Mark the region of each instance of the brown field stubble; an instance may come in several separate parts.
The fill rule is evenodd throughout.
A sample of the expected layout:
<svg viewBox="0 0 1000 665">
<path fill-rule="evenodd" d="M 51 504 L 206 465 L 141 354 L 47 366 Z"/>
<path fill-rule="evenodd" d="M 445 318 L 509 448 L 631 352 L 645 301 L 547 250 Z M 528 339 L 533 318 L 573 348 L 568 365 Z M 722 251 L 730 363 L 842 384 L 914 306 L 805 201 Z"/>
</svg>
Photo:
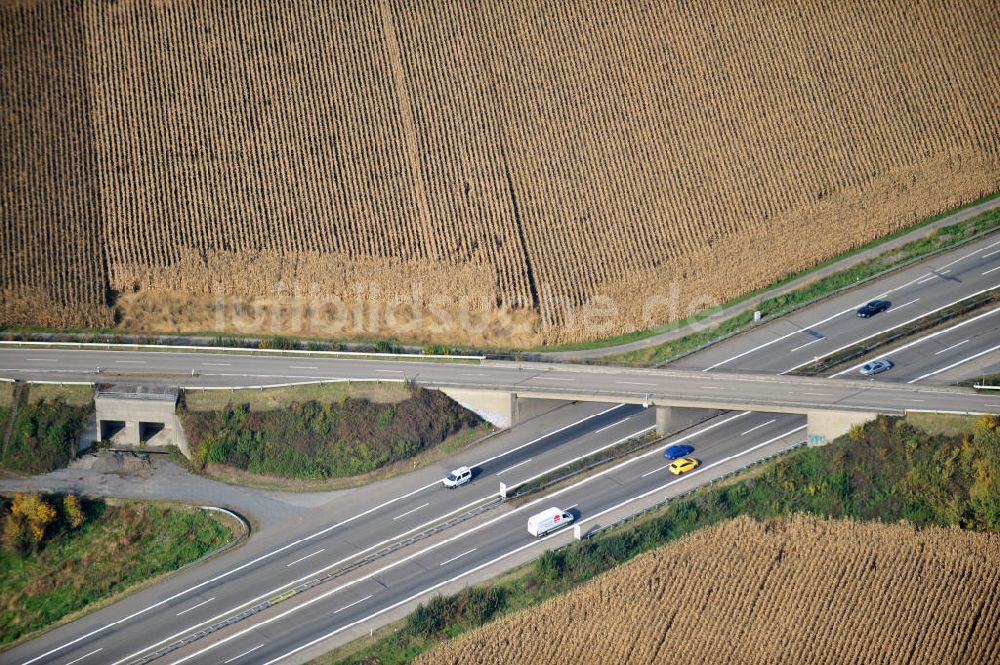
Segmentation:
<svg viewBox="0 0 1000 665">
<path fill-rule="evenodd" d="M 644 555 L 570 593 L 446 643 L 415 660 L 416 665 L 477 662 L 490 665 L 545 663 L 706 663 L 987 663 L 1000 659 L 1000 598 L 995 591 L 1000 581 L 1000 537 L 937 527 L 918 531 L 905 524 L 856 523 L 797 516 L 784 521 L 757 522 L 745 517 L 708 529 Z"/>
<path fill-rule="evenodd" d="M 146 331 L 267 327 L 265 332 L 518 345 L 582 340 L 646 327 L 734 297 L 1000 186 L 1000 62 L 994 54 L 1000 19 L 993 0 L 907 0 L 677 3 L 504 1 L 447 5 L 422 0 L 326 3 L 194 0 L 67 3 L 43 0 L 35 3 L 0 2 L 3 49 L 0 107 L 15 121 L 4 171 L 0 323 L 106 322 L 105 285 L 116 295 L 123 328 Z M 219 301 L 256 300 L 266 316 L 216 315 Z M 402 298 L 402 308 L 353 316 L 354 303 L 389 305 Z M 462 321 L 461 299 L 497 316 Z M 305 315 L 286 309 L 295 294 L 310 302 Z M 589 322 L 574 314 L 589 302 L 598 312 Z M 58 313 L 35 301 L 64 303 Z"/>
</svg>

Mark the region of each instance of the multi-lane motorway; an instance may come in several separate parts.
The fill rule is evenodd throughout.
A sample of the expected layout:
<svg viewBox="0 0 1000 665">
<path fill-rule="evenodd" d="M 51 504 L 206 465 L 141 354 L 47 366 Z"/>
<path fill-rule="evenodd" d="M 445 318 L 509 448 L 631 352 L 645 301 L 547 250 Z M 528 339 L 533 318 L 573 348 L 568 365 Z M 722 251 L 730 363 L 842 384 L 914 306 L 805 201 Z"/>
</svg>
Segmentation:
<svg viewBox="0 0 1000 665">
<path fill-rule="evenodd" d="M 315 511 L 268 541 L 253 538 L 244 546 L 2 654 L 0 662 L 54 664 L 129 663 L 264 600 L 283 596 L 286 589 L 328 573 L 449 517 L 459 516 L 492 500 L 502 482 L 509 486 L 654 427 L 652 411 L 627 400 L 697 398 L 739 406 L 740 400 L 802 408 L 818 404 L 859 409 L 891 405 L 892 410 L 951 407 L 955 410 L 1000 411 L 1000 398 L 928 385 L 941 367 L 960 367 L 971 351 L 988 361 L 995 356 L 997 316 L 990 312 L 895 353 L 896 369 L 867 382 L 776 376 L 802 362 L 986 288 L 994 288 L 1000 262 L 1000 240 L 986 240 L 934 260 L 934 269 L 921 265 L 805 310 L 684 360 L 685 372 L 502 363 L 462 364 L 184 353 L 0 348 L 0 376 L 65 381 L 143 381 L 190 385 L 253 385 L 339 378 L 412 380 L 431 386 L 489 387 L 555 397 L 584 392 L 609 403 L 573 403 L 493 439 L 462 458 L 341 495 L 325 512 Z M 694 444 L 701 468 L 678 479 L 667 473 L 661 447 L 519 506 L 502 503 L 163 656 L 158 662 L 243 663 L 296 662 L 331 644 L 398 614 L 428 595 L 501 570 L 573 537 L 566 531 L 536 543 L 524 529 L 528 513 L 552 505 L 572 509 L 584 531 L 602 524 L 631 501 L 662 499 L 805 439 L 805 420 L 799 415 L 736 411 L 705 422 L 679 437 Z M 472 484 L 449 492 L 437 482 L 448 467 L 462 463 L 476 465 L 478 474 Z M 894 308 L 868 321 L 853 316 L 854 306 L 879 295 L 894 301 Z"/>
<path fill-rule="evenodd" d="M 847 347 L 984 291 L 1000 288 L 1000 240 L 993 234 L 983 239 L 825 300 L 680 360 L 670 366 L 715 372 L 738 371 L 785 373 L 839 349 Z M 966 338 L 976 337 L 977 344 L 968 343 L 947 358 L 939 357 L 925 365 L 924 371 L 934 371 L 983 351 L 993 352 L 1000 336 L 1000 319 L 991 316 L 965 327 Z M 854 313 L 862 304 L 875 299 L 889 300 L 892 304 L 889 310 L 867 319 L 858 318 Z"/>
</svg>

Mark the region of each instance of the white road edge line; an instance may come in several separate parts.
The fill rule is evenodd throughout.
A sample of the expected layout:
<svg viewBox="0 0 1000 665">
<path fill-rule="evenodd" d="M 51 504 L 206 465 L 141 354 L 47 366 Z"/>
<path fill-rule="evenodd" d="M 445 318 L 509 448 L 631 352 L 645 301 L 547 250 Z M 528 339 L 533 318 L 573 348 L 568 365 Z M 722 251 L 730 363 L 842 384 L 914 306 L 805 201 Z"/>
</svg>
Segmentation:
<svg viewBox="0 0 1000 665">
<path fill-rule="evenodd" d="M 985 350 L 936 370 L 922 375 L 914 379 L 907 382 L 907 384 L 912 384 L 924 379 L 941 373 L 980 357 L 996 350 L 1000 348 L 1000 344 Z"/>
<path fill-rule="evenodd" d="M 455 561 L 458 559 L 475 551 L 479 548 L 474 547 L 458 555 L 440 563 L 439 567 L 446 565 Z"/>
<path fill-rule="evenodd" d="M 966 320 L 948 328 L 931 333 L 910 342 L 879 356 L 881 358 L 887 358 L 921 343 L 935 338 L 953 331 L 978 320 L 994 314 L 1000 313 L 1000 307 L 998 307 Z M 855 371 L 868 361 L 864 361 L 832 375 L 831 378 L 840 376 L 847 373 Z"/>
<path fill-rule="evenodd" d="M 176 616 L 180 616 L 200 607 L 214 600 L 215 596 L 204 601 L 177 613 Z"/>
<path fill-rule="evenodd" d="M 367 596 L 351 603 L 339 609 L 334 611 L 333 614 L 336 614 L 346 610 L 359 604 L 373 597 L 374 593 Z"/>
<path fill-rule="evenodd" d="M 527 543 L 477 566 L 456 576 L 429 587 L 391 605 L 312 640 L 289 651 L 274 659 L 268 661 L 263 665 L 274 665 L 299 652 L 353 627 L 363 623 L 403 605 L 446 585 L 473 574 L 480 570 L 536 545 L 540 542 L 559 535 L 563 531 L 557 531 L 536 541 Z M 752 451 L 760 446 L 755 447 L 721 461 L 717 463 L 729 460 Z M 697 470 L 669 483 L 677 482 L 697 472 Z M 533 505 L 539 501 L 547 501 L 549 497 L 544 498 L 526 505 Z M 566 488 L 553 493 L 553 496 L 571 488 Z M 804 425 L 787 434 L 790 434 L 805 428 Z M 649 493 L 654 493 L 665 488 L 665 485 Z M 643 497 L 636 497 L 628 501 L 636 500 Z M 183 661 L 177 661 L 173 664 L 176 665 Z M 775 440 L 782 438 L 778 436 Z M 702 470 L 709 468 L 705 466 Z M 770 442 L 765 442 L 762 446 Z"/>
<path fill-rule="evenodd" d="M 321 549 L 293 561 L 286 565 L 286 567 L 290 567 L 300 562 L 308 559 L 323 552 L 327 548 L 321 548 Z"/>
<path fill-rule="evenodd" d="M 226 665 L 261 648 L 266 644 L 262 643 L 247 651 L 240 654 L 228 660 L 224 661 L 223 665 Z"/>
<path fill-rule="evenodd" d="M 392 518 L 394 521 L 405 517 L 431 504 L 428 502 L 417 507 L 403 513 Z"/>
</svg>

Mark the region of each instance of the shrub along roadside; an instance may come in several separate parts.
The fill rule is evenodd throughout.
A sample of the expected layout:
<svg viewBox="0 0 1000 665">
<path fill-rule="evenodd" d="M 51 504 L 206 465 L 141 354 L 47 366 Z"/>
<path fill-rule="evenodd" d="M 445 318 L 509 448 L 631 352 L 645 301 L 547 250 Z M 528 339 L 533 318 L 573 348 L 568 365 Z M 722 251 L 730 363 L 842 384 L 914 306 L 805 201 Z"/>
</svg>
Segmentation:
<svg viewBox="0 0 1000 665">
<path fill-rule="evenodd" d="M 93 410 L 93 405 L 77 406 L 68 404 L 61 398 L 43 399 L 31 405 L 26 398 L 26 389 L 14 393 L 17 401 L 3 420 L 13 417 L 13 423 L 8 422 L 0 431 L 0 435 L 4 440 L 0 441 L 0 466 L 17 473 L 33 475 L 44 473 L 66 466 L 76 455 L 77 440 Z"/>
<path fill-rule="evenodd" d="M 488 617 L 528 607 L 568 590 L 633 557 L 700 528 L 745 514 L 758 519 L 781 517 L 800 512 L 835 518 L 846 517 L 894 522 L 905 519 L 917 525 L 937 525 L 1000 532 L 1000 423 L 992 416 L 977 420 L 973 433 L 956 436 L 931 435 L 914 428 L 905 419 L 882 417 L 821 448 L 801 448 L 757 471 L 748 472 L 730 482 L 703 489 L 690 496 L 667 504 L 664 509 L 636 522 L 547 554 L 500 581 L 475 587 L 477 596 L 487 595 L 497 604 Z M 408 616 L 395 632 L 343 658 L 335 652 L 314 663 L 363 663 L 367 657 L 383 665 L 404 663 L 443 640 L 483 624 L 476 612 L 467 612 L 461 598 L 471 588 L 452 596 L 429 601 Z"/>
<path fill-rule="evenodd" d="M 63 619 L 127 591 L 136 584 L 148 583 L 159 575 L 176 569 L 216 549 L 235 536 L 228 522 L 214 514 L 179 504 L 155 502 L 97 500 L 66 495 L 20 495 L 14 498 L 0 497 L 0 512 L 4 521 L 4 545 L 0 553 L 0 643 L 8 645 Z M 36 538 L 31 532 L 38 522 L 43 522 L 42 534 Z M 14 520 L 21 520 L 22 528 L 7 525 Z"/>
<path fill-rule="evenodd" d="M 379 404 L 351 397 L 324 405 L 316 401 L 294 402 L 287 409 L 256 411 L 245 404 L 231 405 L 221 411 L 211 412 L 182 411 L 181 417 L 190 443 L 196 468 L 202 469 L 210 464 L 225 465 L 256 474 L 306 480 L 355 476 L 413 456 L 444 441 L 450 436 L 478 425 L 480 419 L 439 392 L 412 387 L 409 398 L 393 404 Z"/>
</svg>

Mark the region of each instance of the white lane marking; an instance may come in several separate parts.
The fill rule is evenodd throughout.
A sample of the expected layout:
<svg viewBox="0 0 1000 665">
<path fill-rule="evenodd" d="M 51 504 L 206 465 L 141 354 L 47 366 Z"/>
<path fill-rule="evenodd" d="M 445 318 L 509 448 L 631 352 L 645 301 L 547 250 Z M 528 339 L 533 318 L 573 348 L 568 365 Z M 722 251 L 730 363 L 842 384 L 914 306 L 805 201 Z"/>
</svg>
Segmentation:
<svg viewBox="0 0 1000 665">
<path fill-rule="evenodd" d="M 565 510 L 569 511 L 568 510 L 578 507 L 579 503 L 575 503 L 571 505 L 566 507 Z"/>
<path fill-rule="evenodd" d="M 768 421 L 755 426 L 741 433 L 740 436 L 744 436 L 756 430 L 766 426 L 775 422 L 776 422 L 776 419 L 772 419 Z"/>
<path fill-rule="evenodd" d="M 266 644 L 262 643 L 247 651 L 240 654 L 228 660 L 224 661 L 224 665 L 226 665 L 263 647 Z"/>
<path fill-rule="evenodd" d="M 895 306 L 890 307 L 889 312 L 894 312 L 907 306 L 915 303 L 921 299 L 918 297 L 901 305 Z"/>
<path fill-rule="evenodd" d="M 68 662 L 64 665 L 73 665 L 92 655 L 93 655 L 103 650 L 103 647 L 101 647 L 78 658 Z"/>
<path fill-rule="evenodd" d="M 920 280 L 915 283 L 918 285 L 923 284 L 932 281 L 936 278 L 951 272 L 951 270 L 946 270 L 931 274 L 929 277 Z"/>
<path fill-rule="evenodd" d="M 804 344 L 795 347 L 789 350 L 789 353 L 792 353 L 796 351 L 821 341 L 825 341 L 827 339 L 825 336 L 813 340 Z"/>
<path fill-rule="evenodd" d="M 301 369 L 312 370 L 316 370 L 319 368 L 316 366 L 289 366 L 290 369 Z"/>
<path fill-rule="evenodd" d="M 598 518 L 623 506 L 665 489 L 671 484 L 688 479 L 709 469 L 747 454 L 762 447 L 807 428 L 807 424 L 801 426 L 737 453 L 707 465 L 701 466 L 659 487 L 635 497 L 630 498 L 611 507 L 579 521 L 576 524 L 580 525 Z"/>
<path fill-rule="evenodd" d="M 655 386 L 659 384 L 651 383 L 632 382 L 622 381 L 615 381 L 616 384 L 624 385 L 645 386 Z"/>
<path fill-rule="evenodd" d="M 986 275 L 996 271 L 1000 270 L 1000 266 L 997 266 L 982 273 L 982 275 Z"/>
<path fill-rule="evenodd" d="M 533 458 L 529 459 L 513 465 L 502 470 L 496 473 L 496 475 L 500 475 L 508 471 L 512 470 L 530 462 Z"/>
<path fill-rule="evenodd" d="M 803 392 L 800 394 L 804 395 L 817 396 L 829 396 L 833 395 L 831 393 L 815 392 Z M 789 393 L 792 394 L 797 394 L 795 393 Z"/>
<path fill-rule="evenodd" d="M 567 378 L 553 377 L 533 377 L 537 380 L 557 381 L 564 382 L 576 381 L 576 379 Z"/>
<path fill-rule="evenodd" d="M 452 536 L 353 580 L 331 589 L 283 612 L 237 632 L 178 660 L 173 661 L 172 665 L 176 665 L 198 657 L 211 650 L 251 631 L 281 620 L 292 613 L 300 611 L 344 589 L 377 576 L 438 548 L 489 527 L 499 521 L 521 513 L 543 502 L 548 502 L 558 496 L 615 471 L 625 466 L 660 451 L 654 450 L 640 456 L 628 459 L 610 468 L 583 479 L 577 482 L 514 508 L 505 513 L 474 526 L 464 532 Z M 276 663 L 309 646 L 349 627 L 370 619 L 456 580 L 476 572 L 495 562 L 531 547 L 540 542 L 555 536 L 561 532 L 556 532 L 519 547 L 506 554 L 471 569 L 451 579 L 433 586 L 373 614 L 361 620 L 348 625 L 266 663 L 266 665 Z M 726 459 L 734 459 L 761 446 L 754 446 L 743 453 L 739 453 Z M 746 412 L 722 421 L 726 422 L 751 412 Z M 718 422 L 706 429 L 723 424 Z M 129 659 L 113 664 L 117 665 Z"/>
<path fill-rule="evenodd" d="M 231 366 L 231 363 L 211 363 L 205 362 L 201 364 L 204 366 Z"/>
<path fill-rule="evenodd" d="M 485 374 L 481 373 L 464 373 L 460 375 L 462 376 L 471 377 L 481 377 L 486 376 Z"/>
<path fill-rule="evenodd" d="M 113 362 L 115 362 L 115 364 L 146 364 L 146 361 L 130 360 L 118 360 Z"/>
<path fill-rule="evenodd" d="M 403 518 L 429 505 L 429 501 L 417 507 L 403 513 L 392 518 L 395 521 Z"/>
<path fill-rule="evenodd" d="M 198 623 L 139 650 L 112 664 L 121 665 L 150 650 L 170 641 L 189 634 L 201 626 L 227 617 L 244 607 L 277 594 L 290 587 L 314 578 L 333 568 L 376 549 L 388 543 L 419 531 L 433 523 L 463 511 L 497 495 L 493 493 L 469 503 L 355 553 L 301 578 L 280 586 L 214 617 L 205 622 Z M 189 592 L 223 578 L 301 543 L 323 535 L 338 527 L 361 518 L 380 509 L 440 484 L 440 480 L 435 480 L 404 495 L 399 496 L 323 529 L 311 535 L 287 544 L 275 550 L 183 591 L 128 616 L 59 646 L 23 665 L 28 665 L 32 662 L 146 612 Z M 471 466 L 480 466 L 596 417 L 601 416 L 626 405 L 621 403 L 548 433 L 508 451 L 479 462 Z M 597 451 L 592 451 L 586 455 L 580 455 L 579 459 L 654 429 L 650 426 L 617 442 L 612 443 Z M 559 462 L 556 467 L 541 472 L 538 477 L 577 460 Z"/>
<path fill-rule="evenodd" d="M 969 342 L 972 339 L 967 339 L 953 345 L 947 347 L 939 351 L 934 353 L 934 355 L 939 355 L 948 351 L 952 350 Z"/>
<path fill-rule="evenodd" d="M 626 417 L 626 418 L 604 427 L 594 431 L 594 434 L 598 434 L 630 420 L 630 417 Z"/>
<path fill-rule="evenodd" d="M 707 390 L 731 390 L 733 389 L 728 387 L 712 386 L 699 386 L 700 389 Z"/>
<path fill-rule="evenodd" d="M 701 371 L 707 372 L 715 368 L 743 357 L 763 348 L 765 348 L 797 334 L 803 333 L 815 327 L 826 323 L 842 315 L 855 311 L 856 308 L 850 308 L 837 313 L 800 329 L 783 335 L 726 359 L 716 363 Z"/>
<path fill-rule="evenodd" d="M 994 255 L 999 254 L 1000 254 L 1000 250 L 996 250 L 991 252 L 990 252 L 981 256 L 980 258 L 988 258 Z"/>
<path fill-rule="evenodd" d="M 351 603 L 339 609 L 334 611 L 333 614 L 336 614 L 346 610 L 359 604 L 373 597 L 374 593 L 367 596 Z"/>
<path fill-rule="evenodd" d="M 180 616 L 200 607 L 214 600 L 215 596 L 184 610 L 180 612 L 176 613 L 176 616 Z"/>
<path fill-rule="evenodd" d="M 316 551 L 312 553 L 295 560 L 286 565 L 286 567 L 290 567 L 300 562 L 308 559 L 325 551 L 325 547 L 321 549 Z"/>
<path fill-rule="evenodd" d="M 953 363 L 934 371 L 926 373 L 906 383 L 912 384 L 924 379 L 941 373 L 975 359 L 992 352 L 1000 348 L 1000 344 Z"/>
<path fill-rule="evenodd" d="M 923 342 L 930 340 L 958 329 L 988 316 L 1000 313 L 1000 307 L 999 307 L 966 320 L 946 329 L 940 330 L 919 338 L 881 355 L 880 358 L 887 358 L 906 350 Z M 868 361 L 863 361 L 830 376 L 835 377 L 851 372 L 856 371 Z"/>
<path fill-rule="evenodd" d="M 403 370 L 387 370 L 381 369 L 383 370 L 376 369 L 378 370 L 373 370 L 377 373 L 403 373 Z"/>
<path fill-rule="evenodd" d="M 986 403 L 988 404 L 983 405 L 988 408 L 1000 408 L 1000 404 L 992 404 Z"/>
<path fill-rule="evenodd" d="M 56 363 L 60 361 L 57 359 L 51 359 L 31 358 L 27 358 L 26 360 L 30 362 L 43 362 Z"/>
<path fill-rule="evenodd" d="M 469 554 L 479 549 L 474 547 L 458 555 L 440 563 L 439 567 L 446 565 L 455 561 L 460 558 Z"/>
<path fill-rule="evenodd" d="M 644 478 L 655 473 L 657 473 L 669 467 L 669 464 L 665 464 L 641 475 L 641 478 Z"/>
</svg>

